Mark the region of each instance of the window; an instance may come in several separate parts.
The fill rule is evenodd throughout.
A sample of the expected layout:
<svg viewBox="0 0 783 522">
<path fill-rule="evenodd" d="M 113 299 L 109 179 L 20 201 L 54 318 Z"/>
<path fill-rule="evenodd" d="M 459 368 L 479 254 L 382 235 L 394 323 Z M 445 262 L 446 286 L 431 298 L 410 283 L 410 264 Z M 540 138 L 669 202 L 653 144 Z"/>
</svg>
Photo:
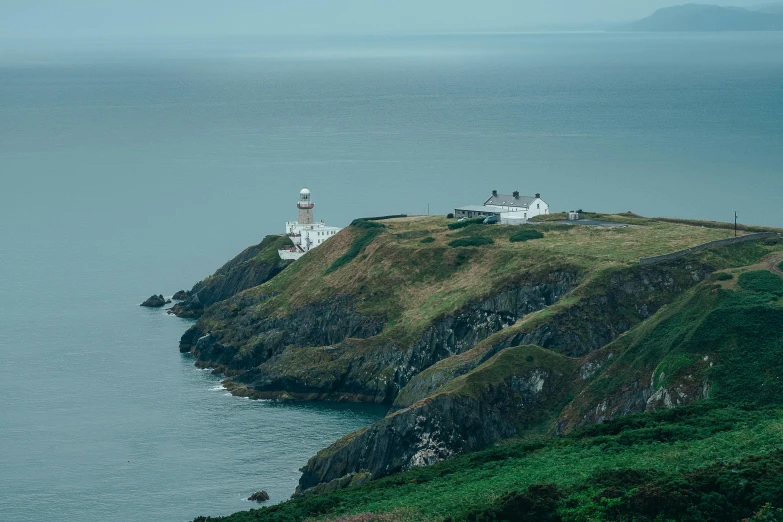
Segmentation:
<svg viewBox="0 0 783 522">
<path fill-rule="evenodd" d="M 537 208 L 540 209 L 540 204 L 537 204 Z"/>
</svg>

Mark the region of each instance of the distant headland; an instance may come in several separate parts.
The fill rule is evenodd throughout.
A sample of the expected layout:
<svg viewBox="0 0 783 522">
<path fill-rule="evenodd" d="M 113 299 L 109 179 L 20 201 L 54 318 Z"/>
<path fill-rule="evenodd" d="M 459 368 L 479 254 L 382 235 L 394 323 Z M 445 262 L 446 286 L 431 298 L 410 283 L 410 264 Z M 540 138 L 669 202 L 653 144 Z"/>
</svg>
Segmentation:
<svg viewBox="0 0 783 522">
<path fill-rule="evenodd" d="M 648 17 L 617 28 L 621 31 L 656 32 L 709 32 L 732 31 L 783 31 L 783 3 L 774 3 L 748 8 L 730 7 L 702 4 L 689 4 L 664 8 L 658 10 Z"/>
</svg>

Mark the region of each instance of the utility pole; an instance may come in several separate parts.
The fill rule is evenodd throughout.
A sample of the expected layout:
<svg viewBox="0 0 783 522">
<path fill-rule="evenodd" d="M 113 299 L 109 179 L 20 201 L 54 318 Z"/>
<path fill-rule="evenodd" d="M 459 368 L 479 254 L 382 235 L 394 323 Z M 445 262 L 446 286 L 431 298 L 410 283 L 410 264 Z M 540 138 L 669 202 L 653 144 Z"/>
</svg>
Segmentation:
<svg viewBox="0 0 783 522">
<path fill-rule="evenodd" d="M 431 215 L 430 214 L 430 205 L 428 202 L 427 207 L 427 216 Z"/>
<path fill-rule="evenodd" d="M 737 237 L 737 223 L 738 215 L 736 210 L 734 213 L 734 237 Z"/>
</svg>

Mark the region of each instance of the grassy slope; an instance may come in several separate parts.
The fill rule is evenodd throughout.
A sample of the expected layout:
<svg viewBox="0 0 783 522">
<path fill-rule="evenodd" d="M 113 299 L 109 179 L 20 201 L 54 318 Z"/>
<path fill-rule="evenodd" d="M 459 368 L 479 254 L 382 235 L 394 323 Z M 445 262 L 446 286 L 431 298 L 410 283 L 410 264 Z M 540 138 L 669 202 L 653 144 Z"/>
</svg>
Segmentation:
<svg viewBox="0 0 783 522">
<path fill-rule="evenodd" d="M 252 316 L 280 316 L 309 303 L 328 300 L 337 295 L 350 295 L 357 303 L 357 311 L 385 319 L 387 326 L 374 342 L 381 344 L 387 340 L 403 345 L 415 339 L 435 318 L 449 314 L 513 281 L 521 281 L 565 267 L 593 273 L 630 266 L 642 257 L 675 251 L 708 241 L 730 237 L 730 231 L 647 220 L 639 226 L 611 230 L 546 224 L 537 226 L 547 237 L 520 243 L 512 243 L 509 238 L 518 228 L 499 225 L 471 225 L 455 231 L 446 228 L 450 221 L 440 217 L 414 217 L 385 220 L 383 230 L 349 227 L 266 284 L 246 292 L 246 296 L 268 296 L 278 292 L 277 296 L 261 301 L 249 311 Z M 486 237 L 494 239 L 493 244 L 470 248 L 450 248 L 448 242 L 469 237 Z M 203 331 L 218 331 L 225 325 L 206 316 L 202 319 Z M 345 263 L 344 256 L 357 243 L 363 248 Z M 422 239 L 432 237 L 434 241 L 422 243 Z"/>
</svg>

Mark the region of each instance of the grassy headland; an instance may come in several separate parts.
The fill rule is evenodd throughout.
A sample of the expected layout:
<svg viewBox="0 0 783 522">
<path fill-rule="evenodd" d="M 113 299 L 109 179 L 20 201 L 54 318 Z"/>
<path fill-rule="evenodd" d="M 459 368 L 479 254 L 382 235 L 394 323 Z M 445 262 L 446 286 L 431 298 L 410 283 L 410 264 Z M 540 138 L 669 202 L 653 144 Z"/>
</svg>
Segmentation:
<svg viewBox="0 0 783 522">
<path fill-rule="evenodd" d="M 777 269 L 783 254 L 783 240 L 776 237 L 711 249 L 657 265 L 639 266 L 638 258 L 655 256 L 734 236 L 732 227 L 618 214 L 586 217 L 630 225 L 620 228 L 576 226 L 546 221 L 525 228 L 471 223 L 449 228 L 454 221 L 439 217 L 413 217 L 357 222 L 267 282 L 216 305 L 193 328 L 201 337 L 193 352 L 205 362 L 234 371 L 229 389 L 254 397 L 394 401 L 388 417 L 325 448 L 306 465 L 300 485 L 307 495 L 281 505 L 225 519 L 282 521 L 382 515 L 382 520 L 733 520 L 778 513 L 773 491 L 781 485 L 766 470 L 775 468 L 783 438 L 783 280 Z M 742 489 L 727 479 L 742 475 Z M 506 518 L 508 513 L 523 513 L 527 518 Z"/>
</svg>

